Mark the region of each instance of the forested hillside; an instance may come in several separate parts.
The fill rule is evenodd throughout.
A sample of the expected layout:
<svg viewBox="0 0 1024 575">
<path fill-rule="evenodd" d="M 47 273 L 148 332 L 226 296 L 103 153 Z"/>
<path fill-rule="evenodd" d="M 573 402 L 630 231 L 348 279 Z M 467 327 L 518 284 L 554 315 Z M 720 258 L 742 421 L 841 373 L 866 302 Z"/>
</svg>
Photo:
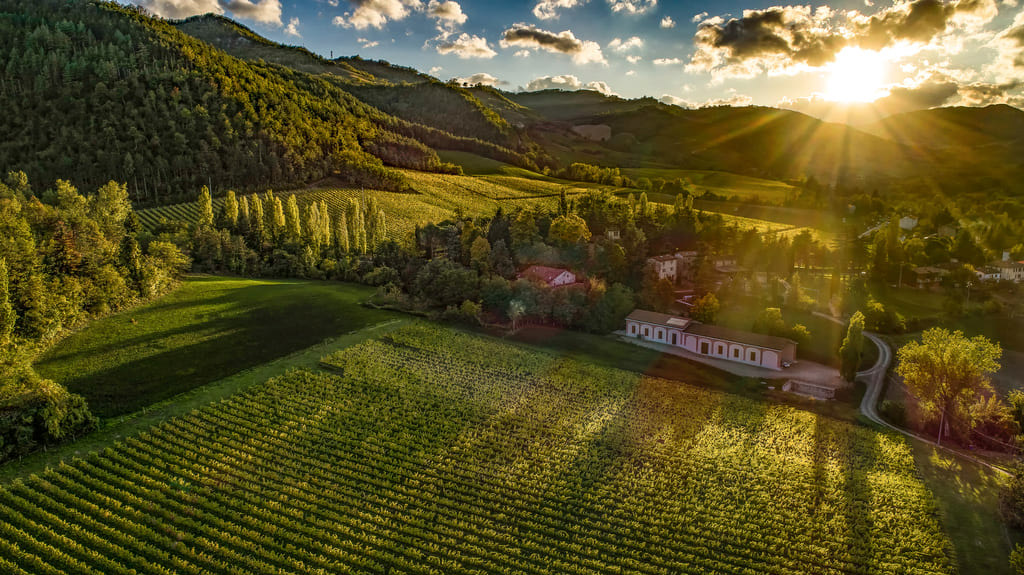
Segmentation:
<svg viewBox="0 0 1024 575">
<path fill-rule="evenodd" d="M 434 151 L 411 137 L 419 131 L 442 143 L 446 137 L 391 118 L 357 100 L 330 81 L 278 66 L 243 62 L 181 32 L 163 20 L 150 18 L 140 11 L 110 3 L 51 0 L 23 0 L 4 3 L 0 20 L 0 55 L 6 63 L 0 78 L 0 106 L 5 137 L 0 143 L 0 165 L 25 170 L 34 181 L 48 182 L 63 175 L 82 187 L 94 187 L 112 178 L 127 182 L 134 201 L 160 203 L 193 196 L 198 186 L 253 188 L 304 183 L 340 170 L 350 183 L 397 190 L 403 187 L 400 177 L 384 169 L 383 164 L 428 170 L 444 170 Z"/>
</svg>

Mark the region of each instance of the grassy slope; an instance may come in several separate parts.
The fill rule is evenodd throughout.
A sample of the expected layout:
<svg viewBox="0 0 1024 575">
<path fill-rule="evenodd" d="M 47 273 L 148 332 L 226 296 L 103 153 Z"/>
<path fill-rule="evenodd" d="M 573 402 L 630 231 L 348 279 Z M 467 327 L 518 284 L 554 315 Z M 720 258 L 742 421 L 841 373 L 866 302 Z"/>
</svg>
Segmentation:
<svg viewBox="0 0 1024 575">
<path fill-rule="evenodd" d="M 634 178 L 646 177 L 652 180 L 658 178 L 669 180 L 682 179 L 690 183 L 701 193 L 709 192 L 728 197 L 737 196 L 744 199 L 755 197 L 767 202 L 778 203 L 786 199 L 787 195 L 795 192 L 796 188 L 783 182 L 752 177 L 717 171 L 655 168 L 628 168 L 621 170 L 624 174 Z"/>
<path fill-rule="evenodd" d="M 106 418 L 127 414 L 159 401 L 310 346 L 330 337 L 388 319 L 394 315 L 361 307 L 357 304 L 371 294 L 370 288 L 333 283 L 301 281 L 263 281 L 216 277 L 193 277 L 172 294 L 146 306 L 97 320 L 59 343 L 38 361 L 36 368 L 44 376 L 66 385 L 71 391 L 84 395 L 96 415 Z"/>
</svg>

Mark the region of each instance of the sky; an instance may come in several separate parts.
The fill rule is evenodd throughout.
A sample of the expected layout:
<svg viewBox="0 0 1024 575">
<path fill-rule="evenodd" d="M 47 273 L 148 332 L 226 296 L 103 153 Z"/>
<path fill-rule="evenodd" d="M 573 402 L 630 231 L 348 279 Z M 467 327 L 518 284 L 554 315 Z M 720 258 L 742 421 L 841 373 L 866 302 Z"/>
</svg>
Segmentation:
<svg viewBox="0 0 1024 575">
<path fill-rule="evenodd" d="M 153 13 L 173 19 L 214 11 L 236 19 L 274 41 L 304 46 L 324 56 L 356 55 L 413 67 L 444 80 L 453 78 L 512 91 L 551 88 L 592 89 L 629 98 L 649 96 L 683 107 L 729 104 L 785 107 L 840 121 L 945 105 L 983 105 L 1002 102 L 1024 108 L 1024 0 L 874 0 L 836 1 L 826 4 L 788 5 L 758 1 L 582 0 L 123 0 L 144 6 Z"/>
</svg>

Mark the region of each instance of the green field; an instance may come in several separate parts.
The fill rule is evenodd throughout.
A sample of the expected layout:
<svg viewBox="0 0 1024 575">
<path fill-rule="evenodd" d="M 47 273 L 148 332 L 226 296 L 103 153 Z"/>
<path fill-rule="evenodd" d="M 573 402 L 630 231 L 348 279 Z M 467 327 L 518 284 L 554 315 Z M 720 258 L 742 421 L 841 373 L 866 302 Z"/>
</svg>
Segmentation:
<svg viewBox="0 0 1024 575">
<path fill-rule="evenodd" d="M 191 389 L 310 346 L 330 337 L 393 317 L 390 313 L 367 309 L 357 304 L 372 294 L 372 288 L 338 283 L 287 280 L 251 280 L 217 277 L 191 277 L 177 291 L 149 305 L 96 320 L 58 343 L 37 362 L 36 369 L 45 377 L 51 378 L 85 397 L 94 413 L 106 418 L 127 414 Z"/>
<path fill-rule="evenodd" d="M 229 399 L 171 421 L 98 454 L 47 471 L 1 490 L 0 566 L 9 573 L 534 573 L 895 573 L 954 573 L 952 546 L 939 525 L 936 503 L 918 475 L 910 447 L 900 438 L 805 412 L 569 359 L 425 324 L 415 324 L 324 358 L 336 375 L 297 370 Z"/>
<path fill-rule="evenodd" d="M 752 199 L 754 198 L 771 203 L 781 203 L 797 189 L 793 186 L 779 181 L 762 179 L 725 172 L 701 170 L 650 168 L 622 168 L 622 173 L 636 179 L 643 177 L 653 180 L 659 178 L 669 180 L 682 179 L 695 186 L 698 196 L 708 192 L 728 198 Z"/>
</svg>

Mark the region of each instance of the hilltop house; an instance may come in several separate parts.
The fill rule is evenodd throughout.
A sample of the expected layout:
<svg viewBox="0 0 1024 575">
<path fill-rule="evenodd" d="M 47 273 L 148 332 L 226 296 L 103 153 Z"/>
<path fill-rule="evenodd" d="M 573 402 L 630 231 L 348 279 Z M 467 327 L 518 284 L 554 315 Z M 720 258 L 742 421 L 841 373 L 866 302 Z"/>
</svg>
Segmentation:
<svg viewBox="0 0 1024 575">
<path fill-rule="evenodd" d="M 1024 262 L 1013 261 L 1007 259 L 993 264 L 999 271 L 1000 279 L 1007 280 L 1019 283 L 1024 281 Z M 1007 253 L 1004 257 L 1008 257 Z"/>
<path fill-rule="evenodd" d="M 911 216 L 903 216 L 899 221 L 899 228 L 905 231 L 910 231 L 917 227 L 918 223 L 918 218 Z"/>
<path fill-rule="evenodd" d="M 789 339 L 704 324 L 685 318 L 638 309 L 626 317 L 626 334 L 639 340 L 651 341 L 681 348 L 696 354 L 777 370 L 781 369 L 795 360 L 797 343 Z"/>
<path fill-rule="evenodd" d="M 667 279 L 670 281 L 675 282 L 677 275 L 677 261 L 674 255 L 662 255 L 653 257 L 647 259 L 647 263 L 653 266 L 659 279 Z"/>
<path fill-rule="evenodd" d="M 544 283 L 549 287 L 555 287 L 574 284 L 577 280 L 576 275 L 569 270 L 538 265 L 534 265 L 527 268 L 517 275 L 520 278 L 525 278 L 530 280 Z"/>
</svg>

